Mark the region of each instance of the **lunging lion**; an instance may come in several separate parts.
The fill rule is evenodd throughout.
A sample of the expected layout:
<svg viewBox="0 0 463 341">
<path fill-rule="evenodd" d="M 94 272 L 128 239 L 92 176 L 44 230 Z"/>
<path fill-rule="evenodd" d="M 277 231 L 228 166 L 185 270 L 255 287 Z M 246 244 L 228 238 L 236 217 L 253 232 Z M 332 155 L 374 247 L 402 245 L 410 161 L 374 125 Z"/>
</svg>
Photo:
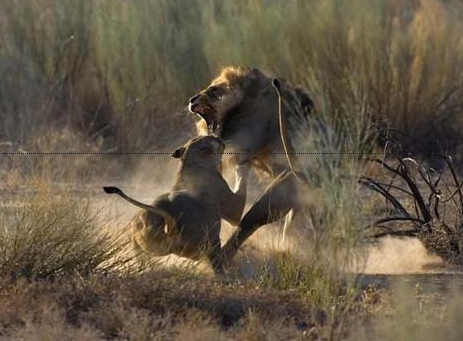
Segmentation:
<svg viewBox="0 0 463 341">
<path fill-rule="evenodd" d="M 129 197 L 116 187 L 104 187 L 105 193 L 116 194 L 133 204 L 143 209 L 131 222 L 134 246 L 139 250 L 150 252 L 154 256 L 164 256 L 170 254 L 174 254 L 196 260 L 205 254 L 211 262 L 213 268 L 216 273 L 223 273 L 220 237 L 221 219 L 224 219 L 233 225 L 237 225 L 240 221 L 246 198 L 248 165 L 244 164 L 236 168 L 236 176 L 238 180 L 234 192 L 230 189 L 221 174 L 221 161 L 224 145 L 220 138 L 209 136 L 193 138 L 184 146 L 177 149 L 171 156 L 181 159 L 176 181 L 171 191 L 158 197 L 151 205 L 141 203 Z"/>
<path fill-rule="evenodd" d="M 226 67 L 210 85 L 189 100 L 189 111 L 200 117 L 197 127 L 199 135 L 214 134 L 222 138 L 226 145 L 225 154 L 234 155 L 228 158 L 227 163 L 235 167 L 247 163 L 251 164 L 262 179 L 266 175 L 272 180 L 269 186 L 258 200 L 245 215 L 238 229 L 224 246 L 226 257 L 231 258 L 242 244 L 258 227 L 277 220 L 287 215 L 284 231 L 302 208 L 302 197 L 306 197 L 309 187 L 304 174 L 307 169 L 303 167 L 295 154 L 293 143 L 297 136 L 298 126 L 310 126 L 312 133 L 328 135 L 326 124 L 322 118 L 315 115 L 313 103 L 309 95 L 300 88 L 290 86 L 285 80 L 268 78 L 260 70 L 241 67 Z"/>
</svg>

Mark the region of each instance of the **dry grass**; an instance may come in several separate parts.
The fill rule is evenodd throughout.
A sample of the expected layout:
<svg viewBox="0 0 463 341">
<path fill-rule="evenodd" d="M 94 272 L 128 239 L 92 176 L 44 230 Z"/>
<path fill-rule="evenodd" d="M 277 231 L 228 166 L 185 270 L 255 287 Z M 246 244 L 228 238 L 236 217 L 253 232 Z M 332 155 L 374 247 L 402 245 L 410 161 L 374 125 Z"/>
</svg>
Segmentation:
<svg viewBox="0 0 463 341">
<path fill-rule="evenodd" d="M 0 272 L 2 277 L 13 279 L 24 277 L 29 278 L 44 278 L 60 275 L 69 275 L 78 273 L 84 276 L 97 271 L 107 271 L 120 266 L 123 262 L 119 255 L 125 243 L 108 230 L 104 229 L 105 225 L 98 219 L 100 212 L 91 206 L 91 202 L 87 197 L 41 183 L 36 185 L 33 192 L 22 194 L 19 199 L 4 197 L 0 203 L 1 207 L 0 220 Z"/>
<path fill-rule="evenodd" d="M 370 288 L 356 296 L 354 305 L 345 318 L 348 326 L 333 339 L 327 313 L 315 308 L 298 292 L 264 288 L 253 282 L 245 283 L 217 281 L 183 274 L 158 271 L 136 276 L 93 275 L 84 279 L 78 276 L 57 277 L 52 281 L 29 281 L 3 282 L 0 289 L 0 339 L 7 340 L 108 340 L 270 340 L 434 340 L 439 339 L 460 340 L 462 335 L 461 320 L 463 303 L 458 296 L 458 286 L 453 286 L 451 282 L 444 284 L 444 288 L 453 287 L 454 291 L 426 292 L 419 285 L 412 287 L 403 283 L 388 290 Z"/>
<path fill-rule="evenodd" d="M 10 340 L 57 340 L 64 337 L 70 340 L 100 340 L 105 339 L 158 340 L 275 340 L 312 339 L 323 322 L 323 313 L 302 304 L 299 295 L 261 289 L 252 284 L 231 284 L 183 275 L 156 272 L 134 277 L 104 276 L 92 276 L 84 280 L 79 277 L 58 278 L 52 282 L 32 282 L 20 281 L 2 286 L 0 290 L 0 336 Z"/>
<path fill-rule="evenodd" d="M 461 320 L 463 312 L 463 302 L 459 293 L 461 289 L 461 281 L 453 283 L 451 280 L 443 284 L 442 291 L 424 292 L 423 287 L 419 284 L 412 286 L 404 281 L 400 282 L 392 287 L 390 291 L 381 293 L 381 304 L 375 304 L 376 308 L 362 318 L 353 317 L 352 322 L 352 331 L 347 340 L 425 340 L 460 340 L 463 335 L 463 329 L 461 325 Z M 369 299 L 374 296 L 370 295 L 365 296 Z"/>
</svg>

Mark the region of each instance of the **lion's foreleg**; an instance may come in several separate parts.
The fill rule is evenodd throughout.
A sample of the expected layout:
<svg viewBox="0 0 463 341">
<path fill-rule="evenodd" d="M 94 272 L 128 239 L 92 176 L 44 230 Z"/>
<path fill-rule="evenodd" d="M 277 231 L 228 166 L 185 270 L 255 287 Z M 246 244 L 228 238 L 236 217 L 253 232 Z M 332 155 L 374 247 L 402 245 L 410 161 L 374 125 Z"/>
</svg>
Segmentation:
<svg viewBox="0 0 463 341">
<path fill-rule="evenodd" d="M 226 243 L 223 249 L 225 261 L 229 261 L 234 257 L 240 246 L 261 226 L 276 221 L 282 218 L 293 208 L 298 208 L 299 203 L 298 196 L 298 184 L 293 174 L 289 172 L 284 172 L 272 182 L 255 204 L 253 205 L 243 218 L 238 228 Z"/>
<path fill-rule="evenodd" d="M 239 224 L 245 206 L 247 194 L 247 190 L 248 176 L 251 166 L 248 162 L 244 164 L 238 165 L 235 168 L 235 174 L 236 178 L 235 183 L 235 187 L 233 191 L 226 185 L 220 197 L 221 207 L 221 217 L 231 224 L 235 226 Z"/>
<path fill-rule="evenodd" d="M 248 184 L 249 172 L 251 167 L 250 163 L 244 163 L 246 164 L 237 165 L 235 169 L 235 186 L 233 191 L 237 202 L 237 208 L 236 217 L 240 220 L 245 206 L 247 195 L 247 188 Z"/>
</svg>

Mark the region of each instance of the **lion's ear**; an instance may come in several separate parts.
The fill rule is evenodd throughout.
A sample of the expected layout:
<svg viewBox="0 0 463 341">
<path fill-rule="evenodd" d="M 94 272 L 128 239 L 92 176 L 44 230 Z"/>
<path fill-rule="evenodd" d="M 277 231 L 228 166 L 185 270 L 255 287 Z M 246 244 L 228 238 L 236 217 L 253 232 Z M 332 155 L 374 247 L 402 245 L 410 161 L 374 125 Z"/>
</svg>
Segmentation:
<svg viewBox="0 0 463 341">
<path fill-rule="evenodd" d="M 273 77 L 272 82 L 273 87 L 277 89 L 278 90 L 282 89 L 281 88 L 281 83 L 279 79 L 278 78 L 274 78 Z"/>
<path fill-rule="evenodd" d="M 184 155 L 186 148 L 183 146 L 178 148 L 170 155 L 174 158 L 177 159 L 181 158 Z"/>
</svg>

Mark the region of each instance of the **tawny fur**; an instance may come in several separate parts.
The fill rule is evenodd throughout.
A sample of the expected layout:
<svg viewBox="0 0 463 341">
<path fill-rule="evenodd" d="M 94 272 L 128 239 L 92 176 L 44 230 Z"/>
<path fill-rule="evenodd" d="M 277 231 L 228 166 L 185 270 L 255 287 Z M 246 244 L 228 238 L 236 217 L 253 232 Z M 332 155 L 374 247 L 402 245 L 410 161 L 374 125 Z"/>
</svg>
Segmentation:
<svg viewBox="0 0 463 341">
<path fill-rule="evenodd" d="M 223 69 L 217 77 L 204 89 L 194 96 L 194 104 L 213 108 L 219 124 L 219 129 L 213 133 L 224 139 L 227 148 L 226 153 L 241 153 L 241 158 L 224 158 L 224 162 L 229 166 L 233 167 L 238 162 L 248 162 L 252 164 L 260 179 L 266 181 L 274 179 L 289 166 L 285 157 L 281 154 L 285 151 L 280 130 L 278 96 L 272 85 L 272 79 L 266 76 L 258 70 L 240 66 L 236 67 L 230 66 Z M 312 110 L 312 103 L 309 96 L 300 89 L 290 86 L 285 81 L 280 80 L 284 93 L 290 93 L 291 100 L 285 102 L 286 120 L 290 121 L 294 117 L 308 117 Z M 205 135 L 209 134 L 207 123 L 203 118 L 196 123 L 198 135 Z M 214 97 L 210 91 L 219 88 L 220 96 Z M 287 132 L 289 136 L 293 135 L 294 128 L 289 127 Z M 245 160 L 244 153 L 252 154 Z"/>
</svg>

